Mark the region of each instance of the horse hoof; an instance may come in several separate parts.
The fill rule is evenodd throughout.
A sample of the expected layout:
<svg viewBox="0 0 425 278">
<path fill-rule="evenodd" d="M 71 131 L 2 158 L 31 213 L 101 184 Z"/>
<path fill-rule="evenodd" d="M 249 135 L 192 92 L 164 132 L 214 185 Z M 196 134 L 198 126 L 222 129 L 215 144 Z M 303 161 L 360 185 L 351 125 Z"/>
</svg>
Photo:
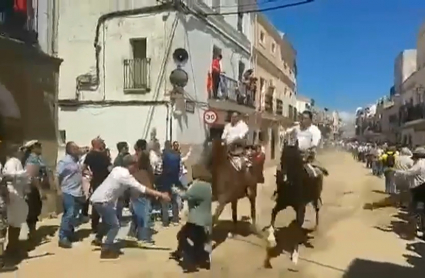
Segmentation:
<svg viewBox="0 0 425 278">
<path fill-rule="evenodd" d="M 271 265 L 270 261 L 265 261 L 264 264 L 264 268 L 268 269 L 272 269 L 272 265 Z"/>
<path fill-rule="evenodd" d="M 234 234 L 230 232 L 229 232 L 227 236 L 229 237 L 227 238 L 234 238 Z"/>
<path fill-rule="evenodd" d="M 292 255 L 291 256 L 291 261 L 295 264 L 297 264 L 298 263 L 299 255 L 297 251 L 293 251 Z"/>
</svg>

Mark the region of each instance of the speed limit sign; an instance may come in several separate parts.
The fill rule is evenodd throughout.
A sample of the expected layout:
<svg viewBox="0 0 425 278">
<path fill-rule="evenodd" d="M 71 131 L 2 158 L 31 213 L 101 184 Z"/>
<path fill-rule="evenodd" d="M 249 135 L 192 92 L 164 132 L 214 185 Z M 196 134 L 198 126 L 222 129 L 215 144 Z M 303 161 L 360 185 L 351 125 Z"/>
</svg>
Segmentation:
<svg viewBox="0 0 425 278">
<path fill-rule="evenodd" d="M 218 116 L 216 112 L 212 110 L 206 110 L 204 113 L 203 118 L 205 123 L 208 124 L 213 124 L 217 122 L 218 118 Z"/>
</svg>

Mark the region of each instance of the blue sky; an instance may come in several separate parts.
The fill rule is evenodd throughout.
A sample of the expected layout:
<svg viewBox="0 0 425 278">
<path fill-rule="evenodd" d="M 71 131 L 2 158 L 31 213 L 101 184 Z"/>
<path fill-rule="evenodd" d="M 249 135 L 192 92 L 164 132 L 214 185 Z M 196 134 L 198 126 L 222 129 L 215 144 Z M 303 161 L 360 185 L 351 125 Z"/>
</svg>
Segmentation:
<svg viewBox="0 0 425 278">
<path fill-rule="evenodd" d="M 375 102 L 379 98 L 387 94 L 393 82 L 393 67 L 395 57 L 401 50 L 415 48 L 418 33 L 421 23 L 425 22 L 425 0 L 316 0 L 312 3 L 293 8 L 278 10 L 265 13 L 276 27 L 287 35 L 297 51 L 298 77 L 298 92 L 303 95 L 314 98 L 318 106 L 349 112 L 354 112 L 355 108 Z M 274 3 L 283 3 L 297 0 L 281 0 Z M 259 0 L 264 2 L 268 0 Z"/>
</svg>

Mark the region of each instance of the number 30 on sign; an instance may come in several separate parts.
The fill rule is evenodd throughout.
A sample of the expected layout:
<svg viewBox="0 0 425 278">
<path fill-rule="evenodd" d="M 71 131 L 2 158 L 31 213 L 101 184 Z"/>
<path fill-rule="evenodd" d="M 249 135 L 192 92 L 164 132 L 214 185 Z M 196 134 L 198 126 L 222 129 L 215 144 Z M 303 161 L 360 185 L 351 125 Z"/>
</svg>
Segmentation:
<svg viewBox="0 0 425 278">
<path fill-rule="evenodd" d="M 212 110 L 206 110 L 204 113 L 203 118 L 205 123 L 208 124 L 213 124 L 217 122 L 218 118 L 218 116 L 216 112 Z"/>
</svg>

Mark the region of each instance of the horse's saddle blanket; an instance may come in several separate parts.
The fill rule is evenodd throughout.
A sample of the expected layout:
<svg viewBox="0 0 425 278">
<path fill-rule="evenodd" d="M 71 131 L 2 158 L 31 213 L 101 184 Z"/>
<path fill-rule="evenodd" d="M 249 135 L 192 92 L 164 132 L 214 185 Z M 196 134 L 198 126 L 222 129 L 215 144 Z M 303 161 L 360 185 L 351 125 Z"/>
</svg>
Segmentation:
<svg viewBox="0 0 425 278">
<path fill-rule="evenodd" d="M 246 157 L 244 156 L 230 156 L 229 158 L 231 163 L 233 166 L 237 171 L 241 171 L 244 165 L 247 167 L 251 167 L 252 166 L 252 162 Z"/>
</svg>

